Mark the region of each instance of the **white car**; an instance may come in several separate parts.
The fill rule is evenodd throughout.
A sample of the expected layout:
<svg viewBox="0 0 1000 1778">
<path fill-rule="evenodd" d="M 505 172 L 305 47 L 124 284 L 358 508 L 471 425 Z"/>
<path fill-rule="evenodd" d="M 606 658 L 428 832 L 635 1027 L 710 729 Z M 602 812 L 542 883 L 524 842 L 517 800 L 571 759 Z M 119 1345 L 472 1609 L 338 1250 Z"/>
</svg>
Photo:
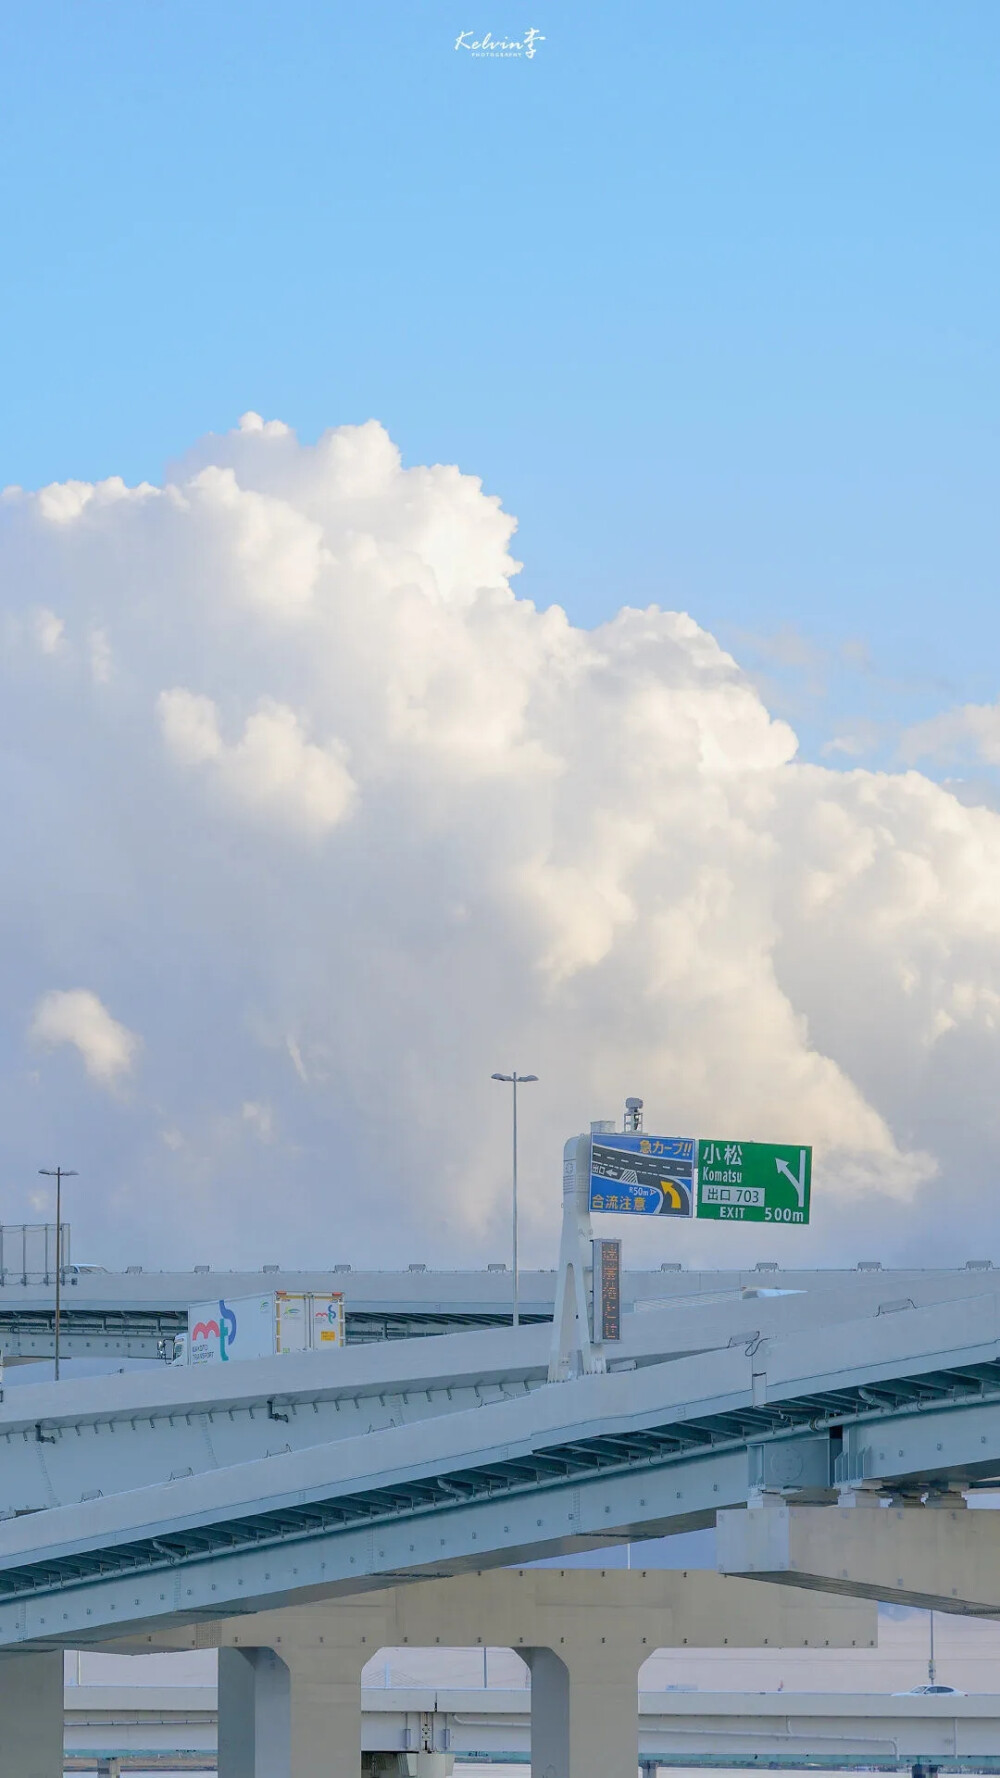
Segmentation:
<svg viewBox="0 0 1000 1778">
<path fill-rule="evenodd" d="M 925 1683 L 917 1686 L 907 1691 L 894 1693 L 893 1696 L 942 1695 L 963 1696 L 968 1695 L 957 1688 L 946 1685 Z"/>
</svg>

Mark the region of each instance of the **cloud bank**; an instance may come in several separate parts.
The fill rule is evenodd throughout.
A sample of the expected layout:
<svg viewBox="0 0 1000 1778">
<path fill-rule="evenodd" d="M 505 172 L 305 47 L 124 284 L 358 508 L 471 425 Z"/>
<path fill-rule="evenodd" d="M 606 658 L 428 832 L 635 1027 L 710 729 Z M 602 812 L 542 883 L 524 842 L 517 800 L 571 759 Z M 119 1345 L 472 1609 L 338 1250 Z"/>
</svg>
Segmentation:
<svg viewBox="0 0 1000 1778">
<path fill-rule="evenodd" d="M 923 758 L 949 763 L 954 762 L 979 761 L 992 766 L 1000 765 L 1000 702 L 990 705 L 968 704 L 944 711 L 925 721 L 911 726 L 904 731 L 900 743 L 900 756 L 908 763 L 914 763 Z"/>
<path fill-rule="evenodd" d="M 741 667 L 688 614 L 627 606 L 593 632 L 514 594 L 513 521 L 473 477 L 446 466 L 408 468 L 379 424 L 338 428 L 306 447 L 283 425 L 248 415 L 234 434 L 202 440 L 159 487 L 72 483 L 2 497 L 0 567 L 5 590 L 0 794 L 11 851 L 4 892 L 3 1218 L 21 1217 L 36 1167 L 57 1158 L 87 1177 L 87 1250 L 153 1263 L 483 1261 L 506 1253 L 508 1103 L 493 1069 L 538 1072 L 523 1130 L 528 1258 L 553 1264 L 562 1139 L 637 1091 L 664 1132 L 814 1141 L 818 1222 L 810 1232 L 662 1228 L 644 1235 L 653 1262 L 684 1253 L 723 1264 L 867 1257 L 965 1258 L 990 1246 L 998 1140 L 994 1084 L 1000 1047 L 1000 816 L 962 804 L 927 776 L 802 764 L 791 728 L 772 717 Z M 94 1091 L 129 1076 L 128 1093 Z"/>
<path fill-rule="evenodd" d="M 35 1008 L 30 1027 L 30 1038 L 36 1043 L 49 1048 L 69 1045 L 76 1049 L 90 1078 L 101 1086 L 112 1087 L 131 1071 L 140 1047 L 140 1040 L 112 1016 L 96 995 L 87 989 L 53 990 L 43 996 Z"/>
</svg>

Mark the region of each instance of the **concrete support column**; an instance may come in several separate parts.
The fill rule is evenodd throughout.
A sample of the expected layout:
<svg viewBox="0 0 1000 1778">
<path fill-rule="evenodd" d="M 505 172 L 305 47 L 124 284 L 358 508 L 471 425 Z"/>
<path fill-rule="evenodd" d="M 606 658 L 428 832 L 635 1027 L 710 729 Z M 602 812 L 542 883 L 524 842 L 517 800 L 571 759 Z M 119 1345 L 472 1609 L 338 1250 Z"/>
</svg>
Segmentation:
<svg viewBox="0 0 1000 1778">
<path fill-rule="evenodd" d="M 63 1778 L 63 1705 L 64 1659 L 61 1651 L 0 1654 L 0 1770 L 5 1778 Z"/>
<path fill-rule="evenodd" d="M 558 1653 L 548 1648 L 518 1649 L 530 1666 L 532 1682 L 531 1723 L 531 1778 L 636 1778 L 638 1763 L 638 1669 L 648 1650 L 626 1645 L 585 1644 L 560 1647 Z"/>
<path fill-rule="evenodd" d="M 352 1645 L 291 1643 L 282 1637 L 281 1654 L 267 1648 L 221 1648 L 219 1655 L 219 1778 L 361 1778 L 361 1672 L 369 1649 Z"/>
<path fill-rule="evenodd" d="M 290 1778 L 290 1726 L 291 1720 L 290 1675 L 287 1665 L 269 1648 L 238 1649 L 222 1647 L 219 1651 L 218 1686 L 218 1778 Z"/>
<path fill-rule="evenodd" d="M 370 1648 L 326 1644 L 321 1646 L 291 1645 L 283 1643 L 281 1652 L 290 1674 L 290 1778 L 361 1778 L 361 1734 L 362 1728 L 361 1673 Z"/>
</svg>

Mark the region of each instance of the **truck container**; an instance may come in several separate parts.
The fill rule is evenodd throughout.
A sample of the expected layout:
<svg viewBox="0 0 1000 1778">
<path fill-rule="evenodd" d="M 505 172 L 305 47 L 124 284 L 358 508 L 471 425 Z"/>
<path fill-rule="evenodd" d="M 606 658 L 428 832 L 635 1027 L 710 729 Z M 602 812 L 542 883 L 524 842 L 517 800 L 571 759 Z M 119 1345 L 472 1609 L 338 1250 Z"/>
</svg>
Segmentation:
<svg viewBox="0 0 1000 1778">
<path fill-rule="evenodd" d="M 220 1298 L 188 1307 L 188 1335 L 175 1343 L 174 1363 L 201 1365 L 311 1350 L 331 1350 L 344 1344 L 344 1310 L 342 1293 L 295 1293 L 283 1291 L 233 1299 Z"/>
</svg>

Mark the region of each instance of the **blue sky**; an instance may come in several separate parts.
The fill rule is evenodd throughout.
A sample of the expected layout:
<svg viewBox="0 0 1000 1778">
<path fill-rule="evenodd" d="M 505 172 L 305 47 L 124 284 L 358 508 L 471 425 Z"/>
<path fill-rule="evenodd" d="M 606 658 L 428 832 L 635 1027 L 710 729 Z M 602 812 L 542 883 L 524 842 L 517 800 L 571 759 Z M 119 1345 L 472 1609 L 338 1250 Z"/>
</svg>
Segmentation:
<svg viewBox="0 0 1000 1778">
<path fill-rule="evenodd" d="M 65 477 L 161 478 L 164 464 L 205 430 L 226 430 L 247 407 L 282 417 L 309 439 L 328 425 L 378 416 L 413 461 L 458 461 L 519 516 L 520 591 L 592 624 L 626 601 L 687 607 L 768 680 L 769 694 L 814 750 L 860 716 L 879 724 L 871 747 L 884 755 L 896 723 L 996 694 L 996 462 L 998 391 L 997 91 L 1000 15 L 994 4 L 856 3 L 570 4 L 475 0 L 343 3 L 40 4 L 6 11 L 2 65 L 5 356 L 0 479 L 30 486 Z M 534 60 L 478 61 L 452 47 L 459 29 L 514 34 L 530 22 L 545 36 Z"/>
<path fill-rule="evenodd" d="M 548 1264 L 562 1135 L 642 1093 L 654 1128 L 813 1141 L 824 1158 L 815 1232 L 825 1258 L 967 1250 L 955 1193 L 991 1239 L 1000 1135 L 994 1087 L 1000 1038 L 1000 620 L 996 596 L 998 6 L 712 0 L 606 5 L 514 0 L 40 2 L 6 10 L 1 71 L 0 481 L 35 488 L 70 478 L 156 482 L 181 458 L 185 496 L 9 498 L 0 530 L 0 802 L 7 833 L 0 1085 L 14 1215 L 35 1216 L 39 1152 L 65 1131 L 63 1161 L 107 1185 L 87 1203 L 93 1241 L 130 1259 L 153 1211 L 184 1259 L 192 1205 L 210 1258 L 232 1253 L 231 1191 L 251 1263 L 302 1252 L 332 1152 L 347 1154 L 373 1101 L 406 1162 L 406 1211 L 387 1234 L 341 1180 L 338 1227 L 354 1258 L 412 1259 L 447 1149 L 449 1240 L 478 1261 L 505 1251 L 507 1113 L 488 1077 L 517 1063 L 546 1082 L 526 1120 L 526 1251 Z M 709 642 L 672 616 L 627 616 L 593 637 L 567 636 L 552 603 L 596 627 L 627 605 L 688 611 L 751 671 L 756 687 L 729 673 Z M 518 517 L 521 604 L 493 594 L 507 573 L 503 517 L 456 476 L 418 466 L 458 463 Z M 541 33 L 534 58 L 473 58 L 458 33 L 515 34 Z M 282 1252 L 256 1248 L 276 1176 L 298 1197 Z M 302 446 L 278 428 L 231 430 L 248 409 L 296 428 Z"/>
</svg>

